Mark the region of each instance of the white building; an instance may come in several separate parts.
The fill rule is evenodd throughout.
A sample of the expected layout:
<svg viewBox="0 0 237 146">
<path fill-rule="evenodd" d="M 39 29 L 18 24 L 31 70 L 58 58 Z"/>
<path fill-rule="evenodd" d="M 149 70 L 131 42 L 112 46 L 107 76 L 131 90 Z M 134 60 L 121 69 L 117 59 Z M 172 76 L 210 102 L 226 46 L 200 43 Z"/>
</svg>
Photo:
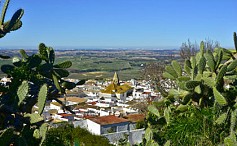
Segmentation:
<svg viewBox="0 0 237 146">
<path fill-rule="evenodd" d="M 109 115 L 109 116 L 96 117 L 88 119 L 87 120 L 88 130 L 92 133 L 98 135 L 100 135 L 110 133 L 119 132 L 128 131 L 129 125 L 129 121 L 123 118 L 120 118 L 113 115 Z"/>
<path fill-rule="evenodd" d="M 116 98 L 121 100 L 126 101 L 126 97 L 128 97 L 128 93 L 131 92 L 132 92 L 132 87 L 127 84 L 124 84 L 120 85 L 119 79 L 117 73 L 115 72 L 112 83 L 108 85 L 105 89 L 101 90 L 101 92 L 99 96 L 101 97 L 110 98 L 116 97 Z"/>
</svg>

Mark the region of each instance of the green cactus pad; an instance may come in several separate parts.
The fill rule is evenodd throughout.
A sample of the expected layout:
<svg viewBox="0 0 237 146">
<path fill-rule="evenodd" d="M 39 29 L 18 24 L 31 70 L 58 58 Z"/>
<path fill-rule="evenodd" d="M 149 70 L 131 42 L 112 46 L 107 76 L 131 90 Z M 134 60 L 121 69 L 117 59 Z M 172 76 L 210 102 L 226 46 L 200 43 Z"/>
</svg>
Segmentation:
<svg viewBox="0 0 237 146">
<path fill-rule="evenodd" d="M 237 36 L 235 31 L 233 35 L 234 43 L 236 51 L 237 53 Z"/>
<path fill-rule="evenodd" d="M 203 74 L 203 72 L 205 69 L 206 64 L 206 60 L 205 57 L 202 56 L 200 59 L 199 63 L 198 64 L 198 70 L 200 74 Z"/>
<path fill-rule="evenodd" d="M 223 50 L 222 49 L 218 51 L 216 63 L 215 69 L 219 69 L 218 68 L 221 63 L 223 56 Z"/>
<path fill-rule="evenodd" d="M 33 113 L 31 114 L 25 114 L 24 117 L 29 117 L 30 119 L 30 123 L 33 124 L 43 121 L 43 117 L 42 117 L 37 113 Z"/>
<path fill-rule="evenodd" d="M 23 81 L 21 85 L 19 87 L 17 92 L 18 98 L 19 100 L 18 105 L 20 105 L 24 99 L 25 99 L 27 94 L 28 94 L 29 90 L 29 88 L 28 81 Z"/>
<path fill-rule="evenodd" d="M 186 88 L 190 90 L 193 90 L 196 86 L 200 85 L 201 82 L 200 81 L 196 81 L 192 80 L 193 81 L 187 81 L 185 84 Z"/>
<path fill-rule="evenodd" d="M 59 77 L 61 78 L 66 77 L 68 77 L 70 73 L 66 70 L 64 69 L 54 69 L 55 74 Z"/>
<path fill-rule="evenodd" d="M 76 87 L 76 84 L 71 82 L 65 81 L 62 82 L 62 87 L 67 89 L 70 90 Z"/>
<path fill-rule="evenodd" d="M 223 65 L 218 73 L 216 77 L 216 83 L 220 82 L 221 78 L 222 80 L 223 78 L 226 73 L 227 69 L 227 65 Z"/>
<path fill-rule="evenodd" d="M 192 56 L 190 59 L 192 69 L 194 69 L 196 66 L 196 58 Z"/>
<path fill-rule="evenodd" d="M 215 62 L 214 57 L 212 53 L 207 52 L 207 53 L 204 54 L 205 58 L 206 58 L 207 64 L 210 68 L 210 71 L 214 72 L 215 70 Z"/>
<path fill-rule="evenodd" d="M 222 113 L 224 114 L 221 114 L 215 122 L 215 123 L 219 125 L 224 123 L 227 117 L 227 113 Z"/>
<path fill-rule="evenodd" d="M 183 97 L 182 104 L 185 105 L 191 100 L 193 95 L 191 94 L 187 94 L 187 95 Z"/>
<path fill-rule="evenodd" d="M 164 116 L 166 120 L 167 125 L 169 125 L 170 121 L 170 108 L 169 110 L 167 106 L 164 111 Z"/>
<path fill-rule="evenodd" d="M 225 100 L 225 96 L 224 98 L 223 95 L 215 88 L 217 87 L 213 87 L 213 92 L 216 102 L 217 102 L 222 106 L 226 105 L 227 103 L 226 98 Z"/>
<path fill-rule="evenodd" d="M 188 105 L 184 105 L 180 104 L 176 109 L 178 111 L 183 112 L 187 110 L 188 110 L 189 105 L 188 107 Z"/>
<path fill-rule="evenodd" d="M 175 60 L 174 59 L 171 63 L 173 68 L 176 72 L 176 73 L 179 77 L 182 76 L 182 70 L 180 64 Z"/>
<path fill-rule="evenodd" d="M 27 59 L 29 57 L 26 53 L 25 50 L 21 49 L 19 50 L 21 51 L 19 51 L 22 57 L 22 58 Z"/>
<path fill-rule="evenodd" d="M 9 59 L 11 57 L 9 56 L 1 55 L 0 53 L 0 58 L 5 59 Z"/>
<path fill-rule="evenodd" d="M 215 82 L 212 78 L 208 77 L 203 77 L 202 79 L 205 85 L 209 86 L 211 88 L 215 86 Z"/>
<path fill-rule="evenodd" d="M 167 79 L 175 80 L 176 78 L 167 72 L 165 72 L 162 74 L 164 78 L 169 78 Z"/>
<path fill-rule="evenodd" d="M 54 48 L 49 47 L 48 49 L 47 47 L 47 52 L 50 63 L 52 63 L 53 65 L 55 58 L 55 53 L 53 49 Z"/>
<path fill-rule="evenodd" d="M 33 133 L 33 137 L 37 138 L 35 139 L 40 139 L 40 133 L 39 129 L 35 129 Z"/>
<path fill-rule="evenodd" d="M 2 65 L 1 67 L 1 71 L 4 73 L 9 74 L 13 71 L 15 67 L 12 65 Z"/>
<path fill-rule="evenodd" d="M 203 57 L 204 54 L 204 48 L 205 46 L 203 41 L 201 41 L 200 46 L 200 52 Z"/>
<path fill-rule="evenodd" d="M 233 60 L 227 67 L 227 72 L 234 70 L 237 66 L 237 60 Z"/>
<path fill-rule="evenodd" d="M 194 90 L 196 93 L 201 94 L 202 92 L 200 85 L 198 86 L 196 86 Z"/>
<path fill-rule="evenodd" d="M 165 67 L 166 72 L 173 76 L 175 78 L 179 77 L 178 76 L 177 72 L 175 70 L 172 66 L 169 65 Z"/>
<path fill-rule="evenodd" d="M 184 66 L 184 70 L 190 77 L 191 75 L 191 64 L 190 60 L 185 60 Z"/>
<path fill-rule="evenodd" d="M 53 81 L 57 89 L 61 92 L 61 88 L 59 84 L 57 76 L 53 74 L 52 77 L 53 77 Z"/>
<path fill-rule="evenodd" d="M 39 46 L 39 54 L 42 59 L 48 61 L 48 57 L 47 48 L 45 45 L 46 44 L 40 43 Z"/>
<path fill-rule="evenodd" d="M 66 68 L 64 69 L 69 68 L 72 66 L 72 62 L 70 61 L 67 61 L 54 65 L 55 68 Z"/>
<path fill-rule="evenodd" d="M 185 76 L 180 76 L 182 77 L 178 77 L 178 81 L 180 82 L 184 81 L 188 81 L 192 78 Z"/>
<path fill-rule="evenodd" d="M 38 96 L 38 113 L 41 114 L 42 114 L 43 111 L 45 106 L 47 94 L 47 89 L 48 91 L 47 86 L 45 83 L 40 89 Z"/>
<path fill-rule="evenodd" d="M 157 116 L 158 117 L 160 117 L 160 114 L 157 108 L 153 105 L 149 105 L 148 107 L 148 111 Z"/>
</svg>

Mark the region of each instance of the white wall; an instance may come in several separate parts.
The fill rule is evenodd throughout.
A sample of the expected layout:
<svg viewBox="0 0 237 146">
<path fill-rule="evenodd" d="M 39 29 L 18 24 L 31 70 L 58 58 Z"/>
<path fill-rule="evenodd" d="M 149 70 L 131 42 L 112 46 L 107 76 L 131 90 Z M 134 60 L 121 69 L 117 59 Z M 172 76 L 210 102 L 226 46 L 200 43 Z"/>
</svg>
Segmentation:
<svg viewBox="0 0 237 146">
<path fill-rule="evenodd" d="M 113 97 L 115 95 L 113 94 L 103 93 L 99 93 L 99 97 Z"/>
<path fill-rule="evenodd" d="M 59 106 L 57 106 L 51 103 L 50 105 L 50 109 L 54 109 L 59 110 L 62 108 Z"/>
<path fill-rule="evenodd" d="M 87 119 L 88 131 L 90 131 L 92 134 L 101 135 L 101 129 L 100 125 L 94 122 L 89 119 Z"/>
</svg>

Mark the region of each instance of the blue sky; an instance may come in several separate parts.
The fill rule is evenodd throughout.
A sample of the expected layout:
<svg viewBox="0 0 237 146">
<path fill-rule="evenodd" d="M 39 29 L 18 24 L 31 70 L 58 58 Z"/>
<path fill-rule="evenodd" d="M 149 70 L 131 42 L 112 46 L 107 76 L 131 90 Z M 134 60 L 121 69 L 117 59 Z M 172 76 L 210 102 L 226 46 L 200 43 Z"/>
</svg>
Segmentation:
<svg viewBox="0 0 237 146">
<path fill-rule="evenodd" d="M 23 18 L 23 27 L 19 30 L 11 33 L 2 39 L 0 39 L 0 46 L 37 46 L 40 42 L 44 42 L 47 46 L 84 47 L 135 47 L 168 48 L 178 47 L 188 39 L 198 42 L 207 38 L 219 41 L 223 47 L 233 47 L 233 32 L 237 30 L 237 0 L 40 0 L 36 1 L 26 0 L 12 0 L 7 15 L 9 20 L 13 12 L 19 8 L 23 8 L 25 11 Z"/>
</svg>

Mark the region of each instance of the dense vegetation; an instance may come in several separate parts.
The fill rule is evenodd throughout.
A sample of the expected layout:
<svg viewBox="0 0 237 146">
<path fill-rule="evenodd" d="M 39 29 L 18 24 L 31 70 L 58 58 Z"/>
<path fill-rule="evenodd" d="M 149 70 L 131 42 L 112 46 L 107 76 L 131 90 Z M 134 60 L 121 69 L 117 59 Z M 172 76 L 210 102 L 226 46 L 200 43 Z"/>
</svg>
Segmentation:
<svg viewBox="0 0 237 146">
<path fill-rule="evenodd" d="M 64 124 L 56 128 L 52 128 L 47 132 L 45 142 L 41 145 L 46 146 L 56 146 L 54 145 L 61 146 L 70 146 L 74 144 L 82 145 L 87 146 L 113 146 L 109 143 L 108 139 L 102 136 L 94 135 L 89 132 L 86 130 L 79 127 L 75 128 L 71 125 L 67 124 Z"/>
<path fill-rule="evenodd" d="M 236 33 L 234 33 L 234 42 L 236 51 L 232 52 L 223 48 L 216 48 L 213 52 L 209 50 L 204 51 L 204 43 L 201 41 L 200 50 L 195 56 L 190 57 L 190 59 L 186 59 L 183 67 L 175 60 L 173 60 L 170 66 L 166 66 L 163 75 L 166 78 L 174 82 L 176 86 L 167 92 L 163 91 L 163 95 L 165 98 L 158 102 L 155 102 L 148 107 L 149 112 L 148 112 L 146 133 L 145 137 L 147 144 L 145 145 L 171 145 L 219 145 L 217 144 L 233 145 L 237 144 L 236 138 L 237 102 L 236 104 L 237 86 L 237 69 L 236 71 L 237 64 L 237 60 L 236 56 L 237 52 L 237 40 Z"/>
</svg>

